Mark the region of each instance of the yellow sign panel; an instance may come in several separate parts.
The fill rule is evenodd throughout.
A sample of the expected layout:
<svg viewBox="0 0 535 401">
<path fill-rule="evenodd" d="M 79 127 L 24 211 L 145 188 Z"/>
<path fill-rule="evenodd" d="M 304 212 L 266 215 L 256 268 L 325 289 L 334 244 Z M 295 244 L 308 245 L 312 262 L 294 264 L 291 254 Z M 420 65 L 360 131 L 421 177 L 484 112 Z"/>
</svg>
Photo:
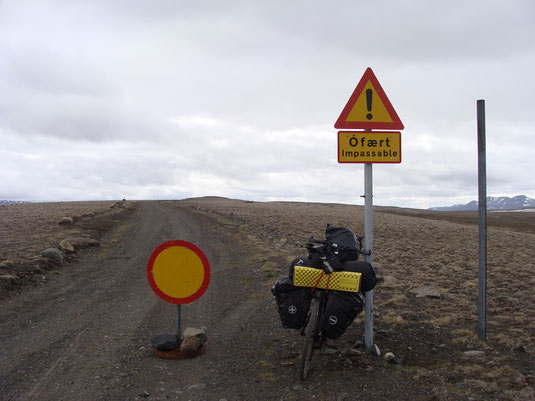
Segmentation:
<svg viewBox="0 0 535 401">
<path fill-rule="evenodd" d="M 204 269 L 203 262 L 195 252 L 185 247 L 179 246 L 172 246 L 159 253 L 154 262 L 152 272 L 154 281 L 159 289 L 164 293 L 173 298 L 188 298 L 197 292 L 203 283 L 205 274 Z"/>
<path fill-rule="evenodd" d="M 338 163 L 401 163 L 401 132 L 358 131 L 340 131 L 338 134 Z"/>
<path fill-rule="evenodd" d="M 384 104 L 379 97 L 376 90 L 371 81 L 368 81 L 365 86 L 361 94 L 357 99 L 349 113 L 346 119 L 347 122 L 362 122 L 371 121 L 385 123 L 392 123 L 393 121 L 390 114 L 387 110 Z"/>
</svg>

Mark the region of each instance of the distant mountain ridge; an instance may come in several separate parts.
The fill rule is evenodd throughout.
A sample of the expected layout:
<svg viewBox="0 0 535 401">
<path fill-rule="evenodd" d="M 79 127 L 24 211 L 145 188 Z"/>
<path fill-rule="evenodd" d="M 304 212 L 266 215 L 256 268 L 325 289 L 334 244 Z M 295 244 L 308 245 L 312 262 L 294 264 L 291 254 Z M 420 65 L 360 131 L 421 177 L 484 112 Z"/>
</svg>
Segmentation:
<svg viewBox="0 0 535 401">
<path fill-rule="evenodd" d="M 528 208 L 535 208 L 535 199 L 528 198 L 524 195 L 519 195 L 512 198 L 508 197 L 487 197 L 487 210 L 516 210 Z M 428 208 L 431 210 L 442 211 L 478 211 L 478 202 L 474 200 L 464 205 L 458 204 L 452 206 Z"/>
<path fill-rule="evenodd" d="M 0 204 L 11 204 L 26 203 L 25 201 L 14 201 L 4 200 L 0 200 Z"/>
</svg>

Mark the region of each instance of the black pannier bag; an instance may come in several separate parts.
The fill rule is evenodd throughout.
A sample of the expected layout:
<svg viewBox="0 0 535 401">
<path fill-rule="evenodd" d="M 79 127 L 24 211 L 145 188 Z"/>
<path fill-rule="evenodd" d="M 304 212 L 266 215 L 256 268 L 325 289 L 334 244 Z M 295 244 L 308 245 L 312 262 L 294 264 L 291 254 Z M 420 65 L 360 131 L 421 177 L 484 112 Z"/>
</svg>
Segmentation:
<svg viewBox="0 0 535 401">
<path fill-rule="evenodd" d="M 352 272 L 359 272 L 362 274 L 361 278 L 360 287 L 360 291 L 364 292 L 372 290 L 375 286 L 377 282 L 376 274 L 374 269 L 370 263 L 363 261 L 347 261 L 342 266 L 342 270 Z"/>
<path fill-rule="evenodd" d="M 363 306 L 363 297 L 361 293 L 331 290 L 328 291 L 326 306 L 324 312 L 323 327 L 323 331 L 326 337 L 333 340 L 337 339 L 341 336 L 362 310 Z"/>
<path fill-rule="evenodd" d="M 293 285 L 293 281 L 288 277 L 281 277 L 272 288 L 272 293 L 275 296 L 282 325 L 284 328 L 297 329 L 301 329 L 304 325 L 307 317 L 307 313 L 310 307 L 311 295 L 310 288 L 304 287 L 297 287 Z"/>
</svg>

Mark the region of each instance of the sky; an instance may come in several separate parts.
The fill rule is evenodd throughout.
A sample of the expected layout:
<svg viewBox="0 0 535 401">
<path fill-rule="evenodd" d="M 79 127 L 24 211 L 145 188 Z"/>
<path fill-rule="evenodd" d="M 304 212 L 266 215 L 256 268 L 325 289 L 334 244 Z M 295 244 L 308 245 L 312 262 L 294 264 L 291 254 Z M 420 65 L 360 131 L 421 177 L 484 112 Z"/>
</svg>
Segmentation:
<svg viewBox="0 0 535 401">
<path fill-rule="evenodd" d="M 74 0 L 0 0 L 0 199 L 52 201 L 130 199 L 179 199 L 201 196 L 217 196 L 258 201 L 282 200 L 363 204 L 364 164 L 338 163 L 336 120 L 368 66 L 372 69 L 405 127 L 401 134 L 401 164 L 373 164 L 373 204 L 420 208 L 466 203 L 478 197 L 478 177 L 476 100 L 485 99 L 486 129 L 487 195 L 510 196 L 524 194 L 535 199 L 535 2 L 531 0 L 498 0 L 254 1 L 109 0 L 105 2 Z"/>
</svg>

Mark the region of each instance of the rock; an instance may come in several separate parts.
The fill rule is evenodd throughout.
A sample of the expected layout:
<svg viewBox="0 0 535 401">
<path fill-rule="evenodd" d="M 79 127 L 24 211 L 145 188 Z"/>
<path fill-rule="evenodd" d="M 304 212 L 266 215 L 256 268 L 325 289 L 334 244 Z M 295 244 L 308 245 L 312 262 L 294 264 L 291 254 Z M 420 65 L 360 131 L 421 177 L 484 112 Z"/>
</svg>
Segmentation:
<svg viewBox="0 0 535 401">
<path fill-rule="evenodd" d="M 349 357 L 356 356 L 362 356 L 363 354 L 364 353 L 360 350 L 355 348 L 346 348 L 348 349 L 344 349 L 341 353 L 341 356 L 345 356 Z"/>
<path fill-rule="evenodd" d="M 324 356 L 325 355 L 329 356 L 336 355 L 340 354 L 340 350 L 339 350 L 336 348 L 332 347 L 328 347 L 324 352 Z"/>
<path fill-rule="evenodd" d="M 150 393 L 146 392 L 148 391 L 144 391 L 138 395 L 143 398 L 147 398 L 150 397 Z"/>
<path fill-rule="evenodd" d="M 62 252 L 57 248 L 46 248 L 41 254 L 42 256 L 51 261 L 55 264 L 59 265 L 63 263 L 64 258 Z"/>
<path fill-rule="evenodd" d="M 177 338 L 175 334 L 161 333 L 163 334 L 157 334 L 152 337 L 151 341 L 152 347 L 160 351 L 168 352 L 178 347 L 178 342 Z"/>
<path fill-rule="evenodd" d="M 57 224 L 64 225 L 70 225 L 74 224 L 74 219 L 71 217 L 63 217 L 61 221 Z"/>
<path fill-rule="evenodd" d="M 377 344 L 373 344 L 373 345 L 370 351 L 371 353 L 377 356 L 381 356 L 381 352 Z"/>
<path fill-rule="evenodd" d="M 398 356 L 393 359 L 393 363 L 397 365 L 403 365 L 404 363 L 404 359 L 406 358 L 402 355 Z"/>
<path fill-rule="evenodd" d="M 197 337 L 199 340 L 201 345 L 204 345 L 207 341 L 207 336 L 205 333 L 204 329 L 194 328 L 189 327 L 184 330 L 183 335 L 184 338 L 189 337 Z"/>
<path fill-rule="evenodd" d="M 186 388 L 189 390 L 202 390 L 206 389 L 207 386 L 208 385 L 200 383 L 202 384 L 197 384 L 191 385 Z"/>
<path fill-rule="evenodd" d="M 358 340 L 353 344 L 353 348 L 363 348 L 365 347 L 365 343 L 363 341 L 359 340 Z"/>
<path fill-rule="evenodd" d="M 61 241 L 59 245 L 60 245 L 61 250 L 72 253 L 75 252 L 75 248 L 74 247 L 68 240 L 65 239 Z"/>
<path fill-rule="evenodd" d="M 185 339 L 181 342 L 180 347 L 180 352 L 197 352 L 202 345 L 201 342 L 198 337 L 194 336 L 188 336 L 183 338 Z"/>
<path fill-rule="evenodd" d="M 70 238 L 66 240 L 76 249 L 82 249 L 92 247 L 96 247 L 100 246 L 100 242 L 98 240 L 90 238 L 82 237 L 78 237 L 80 238 Z"/>
<path fill-rule="evenodd" d="M 411 292 L 415 293 L 417 298 L 425 297 L 434 298 L 440 298 L 441 294 L 439 288 L 432 285 L 424 285 L 411 290 Z"/>
<path fill-rule="evenodd" d="M 463 352 L 463 355 L 469 357 L 475 357 L 484 356 L 485 354 L 485 352 L 480 350 L 469 350 L 471 351 L 467 351 Z"/>
<path fill-rule="evenodd" d="M 398 281 L 396 278 L 390 275 L 386 275 L 382 277 L 383 279 L 383 284 L 385 285 L 389 285 L 397 283 Z"/>
<path fill-rule="evenodd" d="M 395 358 L 395 356 L 392 352 L 388 352 L 386 353 L 385 353 L 383 357 L 386 361 L 391 362 L 393 362 Z"/>
<path fill-rule="evenodd" d="M 11 260 L 2 260 L 0 263 L 0 268 L 7 269 L 14 266 L 14 262 Z"/>
</svg>

